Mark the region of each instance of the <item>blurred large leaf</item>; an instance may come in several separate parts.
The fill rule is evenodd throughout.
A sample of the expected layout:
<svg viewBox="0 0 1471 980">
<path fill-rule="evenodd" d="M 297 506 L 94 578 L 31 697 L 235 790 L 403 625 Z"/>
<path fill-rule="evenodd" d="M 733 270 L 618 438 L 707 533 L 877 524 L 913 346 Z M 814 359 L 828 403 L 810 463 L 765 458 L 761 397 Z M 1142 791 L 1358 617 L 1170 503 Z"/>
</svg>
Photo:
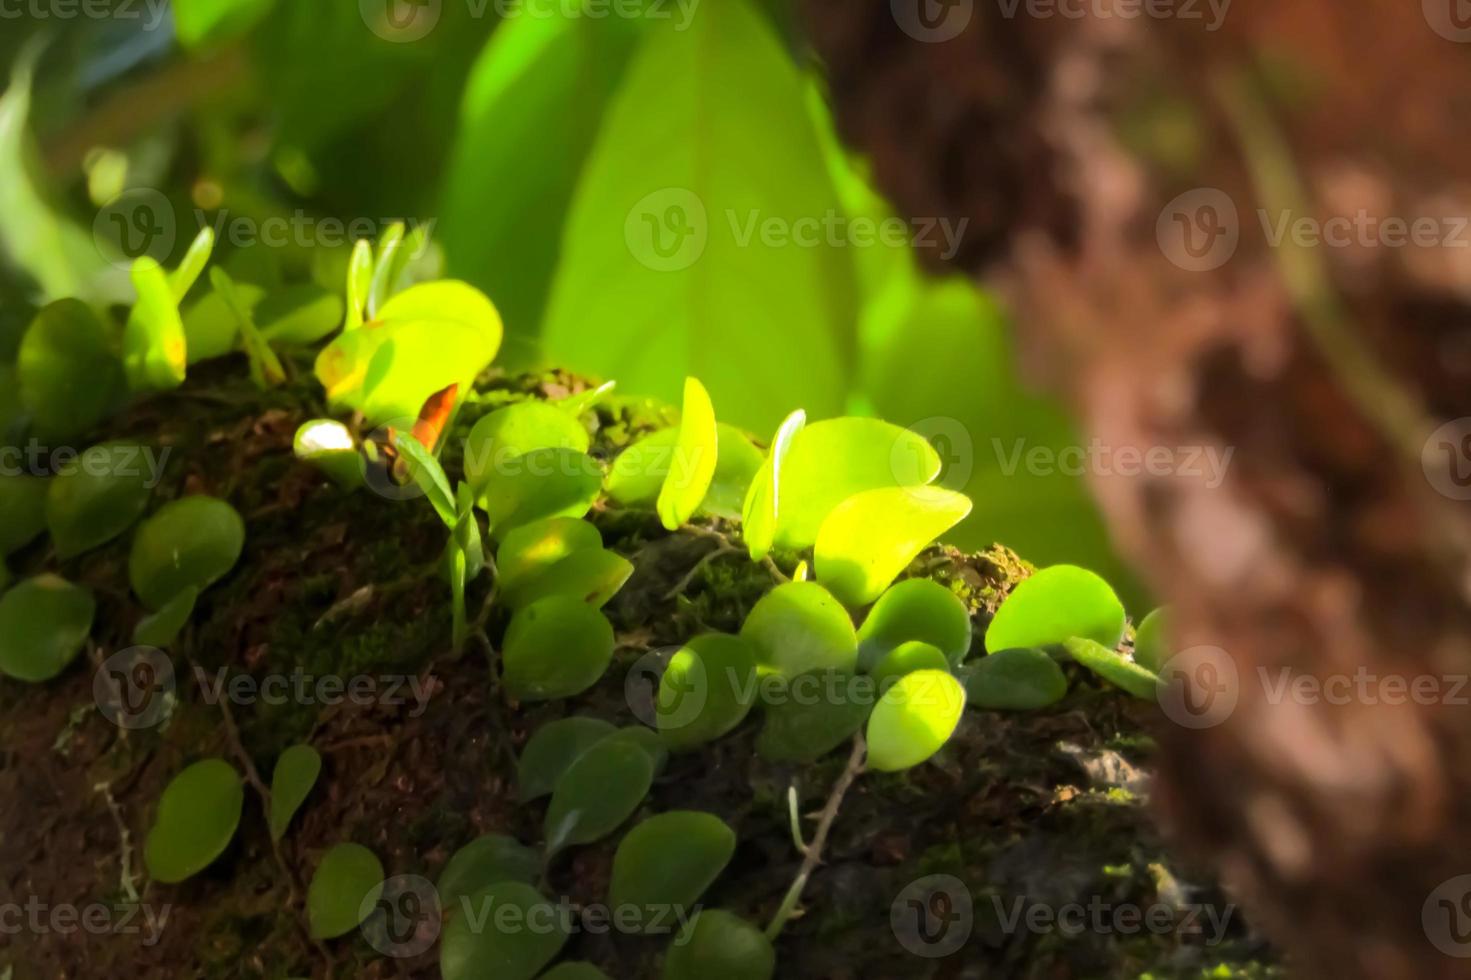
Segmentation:
<svg viewBox="0 0 1471 980">
<path fill-rule="evenodd" d="M 276 0 L 174 0 L 173 6 L 175 33 L 180 42 L 187 47 L 194 48 L 223 41 L 246 31 L 267 14 Z"/>
<path fill-rule="evenodd" d="M 61 299 L 41 309 L 21 342 L 16 368 L 22 406 L 30 413 L 34 432 L 43 439 L 66 440 L 84 434 L 103 419 L 116 404 L 126 387 L 122 363 L 116 356 L 107 328 L 90 307 L 76 299 Z"/>
<path fill-rule="evenodd" d="M 477 63 L 465 92 L 457 146 L 447 178 L 438 236 L 445 249 L 450 273 L 474 283 L 496 298 L 511 337 L 526 338 L 537 332 L 560 251 L 562 230 L 576 185 L 609 101 L 640 37 L 629 18 L 554 15 L 514 17 L 496 31 Z"/>
<path fill-rule="evenodd" d="M 685 376 L 699 376 L 740 425 L 766 432 L 799 403 L 818 414 L 837 414 L 847 393 L 853 313 L 852 256 L 820 234 L 798 241 L 800 229 L 820 222 L 839 207 L 804 100 L 804 82 L 790 56 L 745 0 L 700 5 L 686 31 L 659 22 L 650 33 L 611 109 L 576 195 L 547 312 L 543 342 L 553 361 L 619 380 L 622 389 L 676 401 Z M 785 240 L 766 237 L 762 228 L 774 228 Z"/>
</svg>

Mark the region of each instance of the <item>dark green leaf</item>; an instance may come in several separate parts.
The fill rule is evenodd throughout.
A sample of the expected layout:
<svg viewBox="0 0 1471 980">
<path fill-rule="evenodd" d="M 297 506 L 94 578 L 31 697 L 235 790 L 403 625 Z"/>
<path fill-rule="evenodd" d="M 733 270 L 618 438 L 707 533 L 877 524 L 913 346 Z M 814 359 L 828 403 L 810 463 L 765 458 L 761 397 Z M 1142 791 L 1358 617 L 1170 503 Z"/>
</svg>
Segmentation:
<svg viewBox="0 0 1471 980">
<path fill-rule="evenodd" d="M 41 682 L 58 676 L 80 651 L 90 632 L 95 612 L 95 602 L 90 592 L 51 574 L 44 574 L 18 584 L 0 596 L 0 673 L 22 681 Z"/>
<path fill-rule="evenodd" d="M 573 597 L 550 596 L 522 609 L 513 616 L 503 643 L 503 686 L 510 697 L 524 701 L 569 697 L 586 690 L 600 679 L 611 661 L 614 644 L 613 627 L 598 610 Z"/>
<path fill-rule="evenodd" d="M 671 811 L 651 817 L 632 828 L 619 844 L 613 862 L 607 903 L 615 910 L 637 909 L 640 915 L 635 932 L 651 932 L 655 922 L 668 923 L 671 909 L 682 919 L 696 909 L 699 899 L 729 863 L 736 846 L 736 834 L 723 820 L 709 813 L 693 811 Z"/>
<path fill-rule="evenodd" d="M 272 840 L 279 840 L 283 837 L 291 820 L 309 795 L 319 776 L 322 766 L 321 755 L 309 745 L 298 744 L 288 747 L 278 758 L 272 777 L 269 821 Z"/>
<path fill-rule="evenodd" d="M 186 768 L 171 781 L 160 799 L 157 814 L 145 844 L 145 859 L 149 871 L 155 880 L 168 885 L 182 881 L 202 870 L 219 857 L 234 836 L 243 809 L 244 789 L 237 771 L 223 759 L 214 758 L 200 761 Z"/>
</svg>

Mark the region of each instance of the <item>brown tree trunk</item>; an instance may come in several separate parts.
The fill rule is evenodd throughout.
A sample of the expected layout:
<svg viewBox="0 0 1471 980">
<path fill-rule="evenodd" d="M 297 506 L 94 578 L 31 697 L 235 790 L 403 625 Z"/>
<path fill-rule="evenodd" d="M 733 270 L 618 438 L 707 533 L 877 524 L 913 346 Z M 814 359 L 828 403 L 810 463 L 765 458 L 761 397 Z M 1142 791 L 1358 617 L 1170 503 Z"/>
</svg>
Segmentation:
<svg viewBox="0 0 1471 980">
<path fill-rule="evenodd" d="M 1093 481 L 1117 542 L 1175 614 L 1178 667 L 1205 718 L 1162 726 L 1166 815 L 1182 837 L 1209 857 L 1303 973 L 1340 977 L 1471 977 L 1471 876 L 1471 814 L 1471 607 L 1471 485 L 1471 251 L 1465 122 L 1471 105 L 1471 24 L 1455 18 L 1457 0 L 1282 0 L 1248 5 L 1085 3 L 806 0 L 808 18 L 847 140 L 871 157 L 878 181 L 906 215 L 971 219 L 961 264 L 1010 296 L 1031 373 L 1071 400 L 1086 434 L 1111 447 L 1206 447 L 1235 453 L 1220 487 L 1184 473 Z"/>
</svg>

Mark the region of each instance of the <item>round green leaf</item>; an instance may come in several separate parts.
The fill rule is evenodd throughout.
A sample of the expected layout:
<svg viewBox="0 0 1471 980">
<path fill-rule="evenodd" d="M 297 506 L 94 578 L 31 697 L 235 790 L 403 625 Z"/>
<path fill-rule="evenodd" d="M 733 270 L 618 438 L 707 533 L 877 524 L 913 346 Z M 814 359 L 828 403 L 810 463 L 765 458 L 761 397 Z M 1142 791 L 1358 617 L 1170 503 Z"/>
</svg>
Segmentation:
<svg viewBox="0 0 1471 980">
<path fill-rule="evenodd" d="M 167 884 L 180 882 L 204 869 L 221 854 L 233 838 L 240 819 L 244 798 L 244 788 L 237 771 L 224 759 L 212 758 L 195 763 L 181 772 L 167 786 L 160 800 L 156 818 L 145 843 L 145 861 L 154 880 Z"/>
<path fill-rule="evenodd" d="M 656 703 L 658 727 L 665 744 L 674 752 L 690 750 L 720 737 L 735 728 L 747 715 L 756 699 L 758 678 L 755 652 L 748 640 L 728 635 L 712 633 L 696 637 L 672 657 L 661 678 Z"/>
<path fill-rule="evenodd" d="M 887 590 L 870 609 L 858 634 L 860 668 L 870 669 L 899 644 L 912 640 L 922 640 L 939 648 L 952 666 L 959 664 L 969 652 L 972 640 L 972 629 L 969 611 L 963 601 L 947 588 L 930 579 L 916 578 L 899 582 Z"/>
<path fill-rule="evenodd" d="M 1091 639 L 1110 649 L 1117 646 L 1124 634 L 1126 613 L 1113 590 L 1101 577 L 1086 569 L 1069 565 L 1056 565 L 1042 570 L 1020 583 L 1002 603 L 984 635 L 986 649 L 991 652 L 1014 648 L 1055 646 L 1075 636 Z"/>
<path fill-rule="evenodd" d="M 466 391 L 479 373 L 491 363 L 501 343 L 503 328 L 497 309 L 481 292 L 464 283 L 450 280 L 418 284 L 388 299 L 374 320 L 340 335 L 319 354 L 314 368 L 332 404 L 361 411 L 371 426 L 414 419 L 429 397 L 454 383 Z"/>
<path fill-rule="evenodd" d="M 868 767 L 880 771 L 898 771 L 920 764 L 937 752 L 953 733 L 962 715 L 965 703 L 965 691 L 959 681 L 947 672 L 936 670 L 921 670 L 904 676 L 878 701 L 868 722 Z"/>
<path fill-rule="evenodd" d="M 334 846 L 323 857 L 308 888 L 307 901 L 308 921 L 312 937 L 318 939 L 334 938 L 352 930 L 360 924 L 382 891 L 384 880 L 383 865 L 371 850 L 355 843 L 343 843 Z"/>
<path fill-rule="evenodd" d="M 669 755 L 669 749 L 660 733 L 642 725 L 634 724 L 619 729 L 609 737 L 629 740 L 643 749 L 650 757 L 656 778 L 663 771 L 667 764 Z"/>
<path fill-rule="evenodd" d="M 88 305 L 75 299 L 62 299 L 41 309 L 21 340 L 16 365 L 21 401 L 31 416 L 33 429 L 42 439 L 67 440 L 84 434 L 105 418 L 125 392 L 123 367 L 115 352 L 107 329 Z"/>
<path fill-rule="evenodd" d="M 547 810 L 543 825 L 547 854 L 554 854 L 568 846 L 591 843 L 611 833 L 635 811 L 653 783 L 654 761 L 644 747 L 634 739 L 613 735 L 599 742 L 576 759 L 558 781 Z"/>
<path fill-rule="evenodd" d="M 526 802 L 551 793 L 558 781 L 572 763 L 586 751 L 616 730 L 612 724 L 597 718 L 574 716 L 550 722 L 542 726 L 531 736 L 521 754 L 518 766 L 519 800 Z"/>
<path fill-rule="evenodd" d="M 541 980 L 609 980 L 606 974 L 591 964 L 584 962 L 564 962 L 541 976 Z"/>
<path fill-rule="evenodd" d="M 722 820 L 711 814 L 694 811 L 671 811 L 646 819 L 628 832 L 615 852 L 607 901 L 614 910 L 637 909 L 642 914 L 634 931 L 643 932 L 653 925 L 642 917 L 658 913 L 658 921 L 668 921 L 667 910 L 676 910 L 682 919 L 696 908 L 696 903 L 728 864 L 736 849 L 736 833 Z"/>
<path fill-rule="evenodd" d="M 1151 612 L 1141 621 L 1136 630 L 1134 649 L 1134 661 L 1157 674 L 1169 658 L 1170 614 L 1168 607 L 1161 607 Z"/>
<path fill-rule="evenodd" d="M 704 909 L 686 925 L 669 949 L 661 975 L 664 980 L 769 980 L 775 974 L 775 950 L 761 930 L 730 912 L 717 909 Z"/>
<path fill-rule="evenodd" d="M 291 820 L 307 798 L 319 777 L 322 766 L 321 755 L 309 745 L 299 744 L 287 748 L 278 758 L 272 777 L 269 822 L 271 839 L 278 840 L 282 838 Z"/>
<path fill-rule="evenodd" d="M 440 967 L 443 980 L 531 980 L 558 955 L 568 939 L 566 919 L 552 902 L 529 885 L 512 880 L 495 884 L 464 898 L 450 917 L 441 935 Z"/>
<path fill-rule="evenodd" d="M 161 649 L 171 647 L 191 616 L 198 598 L 198 590 L 191 586 L 184 588 L 159 610 L 140 619 L 133 632 L 133 641 L 135 645 L 150 646 Z"/>
<path fill-rule="evenodd" d="M 917 670 L 936 670 L 948 672 L 950 668 L 949 661 L 938 647 L 922 641 L 908 641 L 894 648 L 870 673 L 879 691 L 884 691 L 901 677 Z"/>
<path fill-rule="evenodd" d="M 560 517 L 580 518 L 590 510 L 601 488 L 603 474 L 596 460 L 584 453 L 564 448 L 546 448 L 535 450 L 499 465 L 486 476 L 486 483 L 476 502 L 489 518 L 492 532 L 498 539 L 514 528 L 547 518 Z"/>
<path fill-rule="evenodd" d="M 776 587 L 756 603 L 742 627 L 740 636 L 753 645 L 763 673 L 773 672 L 788 677 L 823 668 L 851 671 L 855 666 L 857 655 L 857 637 L 847 610 L 822 586 L 811 582 L 789 582 Z"/>
<path fill-rule="evenodd" d="M 817 578 L 846 604 L 855 608 L 873 602 L 926 546 L 964 519 L 973 507 L 967 496 L 940 487 L 888 487 L 860 492 L 840 503 L 829 513 L 818 532 L 814 564 Z"/>
<path fill-rule="evenodd" d="M 0 673 L 26 682 L 42 682 L 58 676 L 81 650 L 91 629 L 95 611 L 95 602 L 90 592 L 51 574 L 44 574 L 18 584 L 0 596 Z"/>
<path fill-rule="evenodd" d="M 296 457 L 320 470 L 343 490 L 353 490 L 365 484 L 366 462 L 350 430 L 342 423 L 329 419 L 315 419 L 302 424 L 295 434 L 293 448 Z"/>
<path fill-rule="evenodd" d="M 773 438 L 769 452 L 751 482 L 742 507 L 742 530 L 752 561 L 759 561 L 768 555 L 775 539 L 781 502 L 779 490 L 784 464 L 794 438 L 806 424 L 806 413 L 800 409 L 791 413 L 782 423 Z"/>
<path fill-rule="evenodd" d="M 504 596 L 507 605 L 515 611 L 549 596 L 560 595 L 577 599 L 599 609 L 614 597 L 632 575 L 634 568 L 627 560 L 613 552 L 598 548 L 578 552 L 561 559 L 549 568 L 523 577 L 519 582 L 506 586 Z"/>
<path fill-rule="evenodd" d="M 877 696 L 877 688 L 872 677 L 839 671 L 816 671 L 795 678 L 783 685 L 780 698 L 771 698 L 766 707 L 764 724 L 755 744 L 760 757 L 773 762 L 812 762 L 841 745 L 862 727 L 873 709 Z"/>
<path fill-rule="evenodd" d="M 239 514 L 225 501 L 205 496 L 192 496 L 168 503 L 146 520 L 136 533 L 129 561 L 129 572 L 133 590 L 149 609 L 160 609 L 185 588 L 192 587 L 202 591 L 228 573 L 238 561 L 244 546 L 244 524 Z"/>
<path fill-rule="evenodd" d="M 503 588 L 512 588 L 528 577 L 550 568 L 563 559 L 580 551 L 602 549 L 602 538 L 596 527 L 585 520 L 565 517 L 555 517 L 522 525 L 511 530 L 502 537 L 496 556 L 497 569 Z"/>
<path fill-rule="evenodd" d="M 719 455 L 719 436 L 714 410 L 708 392 L 696 378 L 688 377 L 685 381 L 682 413 L 679 432 L 669 470 L 658 496 L 657 509 L 664 527 L 675 531 L 693 516 L 704 500 L 712 482 Z"/>
<path fill-rule="evenodd" d="M 471 430 L 465 444 L 464 463 L 466 478 L 480 497 L 495 480 L 496 472 L 515 462 L 519 457 L 538 449 L 561 448 L 585 454 L 590 446 L 589 432 L 577 418 L 551 403 L 533 400 L 508 405 L 481 418 Z"/>
<path fill-rule="evenodd" d="M 981 658 L 970 667 L 965 682 L 968 704 L 990 710 L 1033 710 L 1049 706 L 1061 700 L 1067 693 L 1067 680 L 1060 667 L 1048 653 L 1036 648 L 1019 648 L 1010 650 L 1002 650 Z"/>
<path fill-rule="evenodd" d="M 477 838 L 455 852 L 440 874 L 436 886 L 442 908 L 446 910 L 458 909 L 461 899 L 494 885 L 509 881 L 531 884 L 541 872 L 541 862 L 537 853 L 509 836 L 492 834 Z"/>
<path fill-rule="evenodd" d="M 525 607 L 513 616 L 503 642 L 503 685 L 511 697 L 523 701 L 569 697 L 588 689 L 600 679 L 611 661 L 614 645 L 614 633 L 611 624 L 598 610 L 574 597 L 551 596 Z"/>
<path fill-rule="evenodd" d="M 46 510 L 48 494 L 48 482 L 40 477 L 25 475 L 0 475 L 0 557 L 11 554 L 28 544 L 46 530 Z"/>
<path fill-rule="evenodd" d="M 1108 682 L 1143 700 L 1153 700 L 1157 697 L 1158 678 L 1154 673 L 1124 657 L 1118 652 L 1087 638 L 1073 638 L 1064 642 L 1063 647 L 1072 659 Z"/>
<path fill-rule="evenodd" d="M 920 434 L 871 418 L 841 418 L 809 424 L 795 435 L 783 467 L 779 489 L 779 513 L 775 543 L 782 548 L 799 549 L 815 545 L 823 522 L 840 503 L 857 494 L 872 489 L 924 486 L 939 474 L 942 463 L 937 453 Z"/>
<path fill-rule="evenodd" d="M 47 523 L 59 557 L 66 559 L 101 545 L 120 535 L 143 515 L 151 494 L 143 447 L 131 443 L 115 442 L 91 447 L 66 465 L 50 482 L 46 504 Z"/>
</svg>

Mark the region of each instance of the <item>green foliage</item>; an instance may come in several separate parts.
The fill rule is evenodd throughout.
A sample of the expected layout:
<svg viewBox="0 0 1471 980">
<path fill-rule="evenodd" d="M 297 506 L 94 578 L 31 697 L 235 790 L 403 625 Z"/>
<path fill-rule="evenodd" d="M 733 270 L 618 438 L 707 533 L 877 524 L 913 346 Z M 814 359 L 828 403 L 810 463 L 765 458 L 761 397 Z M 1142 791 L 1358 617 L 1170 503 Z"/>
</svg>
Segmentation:
<svg viewBox="0 0 1471 980">
<path fill-rule="evenodd" d="M 581 962 L 566 962 L 559 965 L 542 975 L 542 980 L 609 980 L 606 974 L 589 963 Z"/>
<path fill-rule="evenodd" d="M 41 478 L 22 474 L 0 474 L 0 558 L 9 555 L 24 547 L 47 530 L 48 481 Z"/>
<path fill-rule="evenodd" d="M 758 600 L 742 627 L 741 636 L 754 647 L 762 672 L 775 673 L 788 678 L 817 669 L 854 670 L 857 657 L 857 637 L 847 612 L 829 592 L 819 584 L 808 582 L 790 582 L 777 587 Z"/>
<path fill-rule="evenodd" d="M 269 821 L 271 838 L 278 841 L 283 837 L 292 819 L 312 790 L 321 772 L 322 762 L 320 754 L 308 744 L 298 744 L 288 747 L 278 758 L 272 777 Z"/>
<path fill-rule="evenodd" d="M 944 654 L 937 646 L 921 641 L 908 641 L 891 650 L 871 671 L 870 676 L 880 691 L 885 690 L 900 678 L 917 670 L 926 669 L 948 672 L 951 666 Z"/>
<path fill-rule="evenodd" d="M 1063 646 L 1072 659 L 1103 679 L 1142 700 L 1153 700 L 1156 696 L 1158 678 L 1153 672 L 1127 659 L 1117 652 L 1087 638 L 1075 637 L 1066 641 Z"/>
<path fill-rule="evenodd" d="M 75 299 L 61 299 L 42 308 L 22 338 L 16 364 L 21 403 L 30 415 L 32 430 L 43 439 L 67 440 L 87 433 L 112 411 L 125 392 L 123 367 L 115 352 L 109 331 L 89 306 Z"/>
<path fill-rule="evenodd" d="M 578 518 L 550 518 L 514 528 L 503 536 L 496 556 L 497 568 L 503 588 L 512 589 L 527 579 L 555 567 L 558 562 L 574 553 L 602 548 L 602 536 L 594 525 Z"/>
<path fill-rule="evenodd" d="M 519 526 L 552 517 L 580 518 L 590 510 L 601 488 L 604 475 L 596 460 L 585 453 L 559 447 L 531 450 L 496 469 L 477 501 L 489 518 L 492 534 L 499 537 Z"/>
<path fill-rule="evenodd" d="M 1139 624 L 1136 630 L 1134 649 L 1134 660 L 1143 667 L 1157 674 L 1172 655 L 1169 646 L 1171 632 L 1170 625 L 1171 615 L 1168 607 L 1161 607 L 1148 614 Z"/>
<path fill-rule="evenodd" d="M 1061 700 L 1067 693 L 1067 680 L 1060 667 L 1047 652 L 1034 648 L 1017 648 L 998 651 L 981 658 L 972 665 L 965 680 L 967 702 L 975 707 L 991 710 L 1034 710 L 1049 706 Z"/>
<path fill-rule="evenodd" d="M 455 852 L 439 875 L 436 886 L 442 907 L 447 910 L 458 909 L 461 899 L 503 882 L 533 883 L 541 870 L 540 855 L 506 835 L 491 834 L 479 837 Z"/>
<path fill-rule="evenodd" d="M 633 565 L 619 555 L 601 548 L 577 552 L 562 559 L 546 570 L 527 577 L 506 589 L 505 600 L 510 609 L 519 609 L 552 595 L 564 595 L 577 598 L 595 607 L 601 607 L 613 598 L 634 572 Z"/>
<path fill-rule="evenodd" d="M 562 776 L 573 762 L 593 746 L 615 731 L 614 725 L 600 719 L 580 716 L 574 716 L 546 723 L 533 734 L 522 751 L 518 766 L 519 800 L 526 802 L 551 793 Z"/>
<path fill-rule="evenodd" d="M 663 980 L 770 980 L 775 971 L 775 953 L 771 943 L 760 930 L 732 913 L 718 909 L 703 909 L 679 934 L 666 955 L 662 976 Z"/>
<path fill-rule="evenodd" d="M 600 741 L 576 758 L 557 781 L 543 823 L 546 853 L 551 856 L 569 846 L 591 843 L 611 833 L 636 810 L 651 786 L 655 768 L 654 760 L 636 739 L 613 735 Z"/>
<path fill-rule="evenodd" d="M 50 482 L 46 500 L 46 521 L 59 558 L 66 559 L 99 546 L 123 534 L 146 510 L 151 494 L 145 469 L 143 447 L 133 443 L 113 442 L 91 447 L 60 470 Z"/>
<path fill-rule="evenodd" d="M 664 742 L 673 752 L 688 751 L 722 736 L 740 724 L 756 701 L 757 679 L 756 653 L 749 642 L 739 637 L 711 633 L 694 637 L 672 657 L 661 678 L 656 703 L 658 727 Z"/>
<path fill-rule="evenodd" d="M 244 789 L 237 770 L 223 759 L 213 758 L 194 763 L 173 778 L 160 798 L 156 818 L 145 843 L 145 859 L 149 872 L 155 880 L 165 884 L 177 883 L 197 874 L 220 856 L 235 835 L 243 807 Z"/>
<path fill-rule="evenodd" d="M 893 580 L 927 545 L 961 521 L 971 510 L 971 501 L 962 494 L 935 487 L 888 487 L 861 492 L 841 502 L 823 521 L 816 541 L 814 566 L 819 580 L 849 607 L 865 606 L 877 599 Z"/>
<path fill-rule="evenodd" d="M 675 531 L 692 517 L 706 496 L 713 478 L 719 454 L 717 425 L 710 397 L 703 385 L 695 378 L 686 378 L 681 421 L 671 464 L 658 496 L 657 509 L 664 527 Z"/>
<path fill-rule="evenodd" d="M 1124 609 L 1113 589 L 1095 573 L 1075 566 L 1060 565 L 1043 569 L 1019 584 L 1002 603 L 985 634 L 986 649 L 993 652 L 1012 648 L 1056 646 L 1073 637 L 1085 637 L 1111 649 L 1121 641 L 1125 628 Z"/>
<path fill-rule="evenodd" d="M 711 814 L 692 811 L 670 811 L 651 817 L 632 828 L 620 843 L 614 857 L 607 901 L 612 908 L 635 908 L 649 913 L 662 909 L 691 910 L 728 863 L 736 850 L 736 835 L 724 821 Z M 641 920 L 636 931 L 645 931 L 651 923 Z"/>
<path fill-rule="evenodd" d="M 899 582 L 888 589 L 870 609 L 858 633 L 860 667 L 870 670 L 900 644 L 913 640 L 924 641 L 940 649 L 953 667 L 957 665 L 968 655 L 972 641 L 971 617 L 964 603 L 952 591 L 929 579 L 917 578 Z"/>
<path fill-rule="evenodd" d="M 320 470 L 343 490 L 355 490 L 365 483 L 366 463 L 350 431 L 343 423 L 328 419 L 315 419 L 302 424 L 294 437 L 293 450 L 296 457 Z"/>
<path fill-rule="evenodd" d="M 225 501 L 205 496 L 190 496 L 166 504 L 142 524 L 135 535 L 129 561 L 129 575 L 133 590 L 149 609 L 159 610 L 183 590 L 191 587 L 202 591 L 227 574 L 235 565 L 243 551 L 245 536 L 244 523 L 239 514 Z"/>
<path fill-rule="evenodd" d="M 42 682 L 58 676 L 81 650 L 90 631 L 95 613 L 95 602 L 90 592 L 51 574 L 44 574 L 20 583 L 0 596 L 0 673 L 21 681 Z"/>
<path fill-rule="evenodd" d="M 787 686 L 785 696 L 766 706 L 764 724 L 756 743 L 757 754 L 770 761 L 810 763 L 837 748 L 862 728 L 869 717 L 876 700 L 876 686 L 872 678 L 839 671 L 815 671 L 792 679 Z"/>
<path fill-rule="evenodd" d="M 569 697 L 590 688 L 605 672 L 612 658 L 615 636 L 611 624 L 598 610 L 575 597 L 555 595 L 537 601 L 516 613 L 507 629 L 502 650 L 503 673 L 502 684 L 510 697 L 523 701 Z"/>
<path fill-rule="evenodd" d="M 778 428 L 768 453 L 752 481 L 742 507 L 743 531 L 751 558 L 758 561 L 766 557 L 774 543 L 778 524 L 781 518 L 781 488 L 785 463 L 793 441 L 806 424 L 806 413 L 799 409 L 790 414 Z"/>
<path fill-rule="evenodd" d="M 179 634 L 187 624 L 197 602 L 199 589 L 193 586 L 185 586 L 156 612 L 145 615 L 136 624 L 133 634 L 134 645 L 150 646 L 161 649 L 171 647 Z"/>
<path fill-rule="evenodd" d="M 476 980 L 492 976 L 499 980 L 532 980 L 557 956 L 569 938 L 564 917 L 558 914 L 552 903 L 529 885 L 514 881 L 502 881 L 466 897 L 458 913 L 449 918 L 440 939 L 440 968 L 443 980 Z M 497 923 L 499 914 L 521 925 L 503 930 Z M 526 928 L 527 923 L 545 923 L 547 928 Z"/>
<path fill-rule="evenodd" d="M 145 255 L 133 262 L 130 275 L 137 297 L 123 333 L 123 362 L 129 386 L 135 392 L 169 390 L 183 384 L 189 363 L 186 333 L 179 305 L 207 264 L 214 247 L 213 232 L 206 227 L 200 232 L 180 267 L 171 274 L 165 272 L 156 260 Z M 211 271 L 217 276 L 223 276 L 223 271 L 217 268 Z M 227 293 L 224 298 L 228 305 L 232 297 Z"/>
<path fill-rule="evenodd" d="M 366 918 L 383 889 L 384 874 L 381 862 L 371 850 L 355 843 L 340 843 L 331 848 L 322 858 L 308 887 L 307 910 L 310 933 L 316 939 L 334 938 L 353 930 Z"/>
<path fill-rule="evenodd" d="M 481 498 L 496 490 L 502 473 L 512 468 L 520 457 L 538 449 L 559 448 L 585 453 L 590 447 L 589 431 L 573 416 L 548 402 L 528 401 L 514 404 L 487 414 L 475 424 L 465 444 L 465 477 Z"/>
<path fill-rule="evenodd" d="M 604 488 L 612 499 L 625 506 L 640 506 L 654 503 L 668 479 L 676 455 L 681 429 L 676 427 L 657 431 L 628 447 L 612 463 Z M 734 520 L 738 519 L 750 485 L 763 461 L 762 455 L 743 432 L 733 426 L 717 423 L 717 461 L 708 490 L 697 511 Z"/>
<path fill-rule="evenodd" d="M 895 771 L 910 768 L 927 760 L 950 738 L 960 720 L 966 700 L 964 688 L 950 673 L 940 670 L 919 670 L 903 676 L 881 697 L 867 723 L 868 767 L 882 771 Z"/>
</svg>

